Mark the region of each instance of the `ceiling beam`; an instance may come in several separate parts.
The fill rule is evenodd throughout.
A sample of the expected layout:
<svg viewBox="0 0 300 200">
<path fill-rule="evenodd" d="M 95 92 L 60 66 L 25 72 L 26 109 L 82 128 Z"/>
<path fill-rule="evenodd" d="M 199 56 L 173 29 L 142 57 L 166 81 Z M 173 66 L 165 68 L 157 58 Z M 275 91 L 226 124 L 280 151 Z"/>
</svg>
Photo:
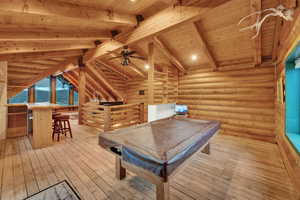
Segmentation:
<svg viewBox="0 0 300 200">
<path fill-rule="evenodd" d="M 74 78 L 71 74 L 64 73 L 63 76 L 67 80 L 75 87 L 76 87 L 76 88 L 78 92 L 78 87 L 79 87 L 78 83 L 77 79 L 78 81 L 78 77 Z M 86 90 L 87 88 L 87 91 L 88 97 L 92 98 L 93 96 L 93 90 L 94 92 L 93 88 L 90 88 L 87 84 Z"/>
<path fill-rule="evenodd" d="M 38 41 L 43 40 L 56 41 L 77 40 L 102 40 L 109 39 L 111 38 L 111 34 L 107 31 L 104 30 L 93 33 L 89 33 L 83 32 L 79 33 L 69 32 L 51 32 L 41 31 L 37 32 L 19 31 L 5 31 L 5 32 L 1 30 L 0 33 L 0 41 Z"/>
<path fill-rule="evenodd" d="M 210 65 L 212 66 L 213 70 L 217 70 L 218 66 L 216 61 L 213 55 L 211 50 L 209 49 L 209 45 L 208 47 L 206 40 L 205 42 L 205 39 L 201 33 L 201 30 L 200 32 L 199 28 L 196 23 L 192 23 L 192 26 L 194 30 L 197 34 L 196 38 L 199 42 L 204 54 L 205 54 L 208 59 Z"/>
<path fill-rule="evenodd" d="M 25 67 L 27 68 L 21 67 L 10 65 L 8 67 L 8 72 L 12 71 L 30 73 L 40 73 L 44 70 L 33 68 L 29 68 Z"/>
<path fill-rule="evenodd" d="M 212 7 L 203 7 L 205 8 L 197 7 L 178 6 L 174 7 L 172 6 L 168 8 L 161 11 L 149 18 L 140 23 L 140 25 L 132 31 L 122 33 L 116 36 L 113 40 L 105 42 L 100 45 L 95 49 L 87 53 L 84 57 L 84 61 L 88 62 L 100 57 L 109 53 L 108 51 L 113 51 L 121 48 L 124 44 L 127 45 L 134 43 L 151 36 L 157 35 L 164 32 L 188 22 L 200 20 L 198 19 L 208 11 L 212 9 Z"/>
<path fill-rule="evenodd" d="M 56 65 L 48 65 L 35 63 L 27 62 L 9 62 L 9 66 L 13 66 L 22 67 L 30 69 L 30 68 L 32 69 L 36 69 L 45 70 L 50 68 L 53 67 L 58 66 Z"/>
<path fill-rule="evenodd" d="M 261 29 L 257 37 L 252 40 L 253 42 L 254 59 L 254 64 L 256 65 L 260 65 L 262 62 L 262 36 L 261 31 L 262 31 Z M 262 7 L 262 5 L 261 0 L 250 0 L 250 13 L 252 13 L 256 12 L 261 11 Z M 253 15 L 250 20 L 251 21 L 250 24 L 252 24 L 256 23 L 257 19 L 257 15 Z M 252 30 L 254 36 L 256 34 L 256 30 Z"/>
<path fill-rule="evenodd" d="M 64 2 L 49 0 L 42 0 L 44 1 L 36 0 L 17 1 L 5 0 L 1 0 L 1 5 L 0 9 L 4 11 L 8 11 L 12 12 L 32 14 L 38 15 L 60 17 L 61 19 L 66 18 L 70 18 L 74 20 L 81 20 L 82 22 L 89 23 L 101 24 L 106 23 L 127 26 L 136 26 L 136 19 L 134 15 L 122 14 L 113 11 L 96 9 L 88 7 L 80 6 Z"/>
<path fill-rule="evenodd" d="M 115 100 L 115 99 L 107 90 L 103 88 L 101 84 L 100 84 L 91 76 L 87 73 L 87 75 L 88 81 L 104 95 L 104 99 L 109 101 L 111 100 Z"/>
<path fill-rule="evenodd" d="M 100 70 L 102 69 L 97 69 L 90 63 L 89 63 L 85 66 L 87 66 L 87 71 L 91 72 L 96 78 L 102 82 L 105 86 L 106 87 L 111 91 L 114 96 L 122 100 L 124 99 L 124 95 L 121 93 L 111 85 L 110 81 L 106 79 L 105 74 Z"/>
<path fill-rule="evenodd" d="M 92 88 L 93 88 L 94 91 L 98 93 L 101 97 L 102 98 L 106 100 L 114 100 L 114 99 L 111 94 L 110 94 L 98 83 L 88 74 L 88 71 L 86 74 L 87 81 L 87 85 Z M 78 80 L 79 77 L 79 71 L 77 70 L 75 70 L 71 72 L 72 75 L 73 73 Z"/>
<path fill-rule="evenodd" d="M 41 80 L 46 77 L 52 74 L 53 74 L 58 71 L 64 71 L 64 69 L 68 68 L 68 66 L 74 63 L 77 63 L 77 59 L 71 58 L 63 62 L 57 66 L 44 71 L 37 76 L 33 77 L 33 78 L 28 80 L 26 83 L 22 84 L 16 84 L 16 86 L 22 86 L 24 87 L 19 87 L 9 92 L 8 91 L 9 97 L 7 98 L 9 98 L 17 94 L 23 90 L 24 89 L 29 87 L 40 80 Z"/>
<path fill-rule="evenodd" d="M 168 58 L 170 62 L 174 64 L 179 71 L 184 72 L 186 71 L 184 67 L 181 63 L 172 53 L 162 41 L 157 37 L 153 37 L 153 41 L 155 46 Z"/>
<path fill-rule="evenodd" d="M 140 76 L 140 77 L 145 78 L 146 78 L 146 76 L 142 70 L 135 64 L 132 62 L 129 64 L 130 69 Z"/>
<path fill-rule="evenodd" d="M 0 61 L 10 61 L 8 62 L 15 61 L 20 61 L 24 62 L 27 61 L 31 61 L 34 59 L 45 59 L 61 57 L 65 58 L 66 57 L 70 57 L 83 55 L 83 51 L 81 50 L 72 50 L 68 51 L 56 51 L 44 52 L 26 53 L 18 53 L 14 54 L 0 55 Z"/>
<path fill-rule="evenodd" d="M 66 50 L 87 49 L 94 48 L 95 44 L 91 41 L 51 41 L 25 42 L 2 42 L 4 41 L 0 42 L 0 54 L 9 54 L 18 53 L 37 52 L 58 51 Z"/>
<path fill-rule="evenodd" d="M 95 61 L 95 65 L 101 67 L 101 65 L 102 65 L 118 74 L 122 77 L 124 77 L 126 79 L 130 79 L 132 78 L 123 72 L 119 71 L 116 67 L 109 63 L 107 63 L 99 59 L 98 59 L 96 60 Z"/>
<path fill-rule="evenodd" d="M 58 61 L 44 60 L 32 60 L 31 63 L 43 64 L 48 65 L 57 65 L 63 61 Z"/>
<path fill-rule="evenodd" d="M 129 69 L 130 69 L 140 76 L 144 78 L 146 77 L 144 73 L 132 62 L 131 62 L 129 66 L 128 64 Z M 119 54 L 112 52 L 111 53 L 112 55 L 116 57 L 120 56 L 119 55 Z M 125 67 L 127 66 L 122 66 Z"/>
</svg>

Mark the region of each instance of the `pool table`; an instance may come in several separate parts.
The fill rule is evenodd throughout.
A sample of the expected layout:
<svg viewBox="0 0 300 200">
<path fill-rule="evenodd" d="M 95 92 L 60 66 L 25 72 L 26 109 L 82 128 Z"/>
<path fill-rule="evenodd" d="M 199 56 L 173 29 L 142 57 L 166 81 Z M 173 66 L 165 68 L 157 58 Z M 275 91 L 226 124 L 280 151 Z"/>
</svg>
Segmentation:
<svg viewBox="0 0 300 200">
<path fill-rule="evenodd" d="M 99 135 L 99 145 L 109 151 L 116 155 L 116 176 L 120 181 L 126 177 L 126 168 L 130 171 L 156 185 L 156 191 L 157 199 L 162 200 L 169 199 L 169 180 L 182 166 L 187 159 L 195 153 L 199 151 L 209 154 L 209 142 L 218 132 L 220 125 L 219 121 L 205 121 L 173 116 L 172 117 L 117 130 L 103 133 Z"/>
</svg>

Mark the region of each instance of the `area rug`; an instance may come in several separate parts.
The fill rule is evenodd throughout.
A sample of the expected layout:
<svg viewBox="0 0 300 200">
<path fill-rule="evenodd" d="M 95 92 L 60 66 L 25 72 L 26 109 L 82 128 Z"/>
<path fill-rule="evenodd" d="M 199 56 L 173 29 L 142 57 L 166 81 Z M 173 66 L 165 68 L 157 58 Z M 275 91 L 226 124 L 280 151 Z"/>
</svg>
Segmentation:
<svg viewBox="0 0 300 200">
<path fill-rule="evenodd" d="M 49 187 L 35 194 L 24 199 L 25 200 L 81 200 L 79 196 L 69 183 L 65 180 L 61 182 L 60 182 Z"/>
</svg>

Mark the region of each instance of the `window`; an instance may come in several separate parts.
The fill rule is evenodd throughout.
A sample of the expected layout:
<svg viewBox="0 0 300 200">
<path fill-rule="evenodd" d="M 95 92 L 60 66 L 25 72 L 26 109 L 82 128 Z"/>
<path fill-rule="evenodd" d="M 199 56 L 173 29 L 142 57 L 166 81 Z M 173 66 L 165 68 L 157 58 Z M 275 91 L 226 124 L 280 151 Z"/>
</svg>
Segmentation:
<svg viewBox="0 0 300 200">
<path fill-rule="evenodd" d="M 56 103 L 60 105 L 69 105 L 69 93 L 70 85 L 68 84 L 60 78 L 57 78 L 56 83 Z"/>
<path fill-rule="evenodd" d="M 19 93 L 15 96 L 9 99 L 9 103 L 27 103 L 28 101 L 28 89 L 24 89 L 23 91 Z"/>
<path fill-rule="evenodd" d="M 300 58 L 300 42 L 288 58 L 286 63 L 285 80 L 285 91 L 286 113 L 286 134 L 289 140 L 297 151 L 300 153 L 300 68 L 296 67 L 296 62 L 297 58 Z"/>
<path fill-rule="evenodd" d="M 36 102 L 40 103 L 41 102 L 48 102 L 49 104 L 50 100 L 50 78 L 48 77 L 40 81 L 35 84 L 36 96 Z"/>
<path fill-rule="evenodd" d="M 78 101 L 79 103 L 78 96 L 78 92 L 74 91 L 74 105 L 78 105 L 79 104 Z"/>
</svg>

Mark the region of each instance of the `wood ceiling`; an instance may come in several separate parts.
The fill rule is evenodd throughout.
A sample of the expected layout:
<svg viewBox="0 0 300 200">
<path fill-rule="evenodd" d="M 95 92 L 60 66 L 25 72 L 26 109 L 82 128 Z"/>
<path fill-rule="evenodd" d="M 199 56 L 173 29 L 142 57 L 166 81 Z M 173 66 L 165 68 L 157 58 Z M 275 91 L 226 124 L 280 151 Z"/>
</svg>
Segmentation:
<svg viewBox="0 0 300 200">
<path fill-rule="evenodd" d="M 84 56 L 84 61 L 90 64 L 88 77 L 90 96 L 94 91 L 107 100 L 118 99 L 122 92 L 117 83 L 111 84 L 111 74 L 121 80 L 126 80 L 136 78 L 147 78 L 146 61 L 134 60 L 132 65 L 128 67 L 120 66 L 120 60 L 110 60 L 111 57 L 120 52 L 124 44 L 128 44 L 130 49 L 137 51 L 140 56 L 147 57 L 147 44 L 153 40 L 156 49 L 155 54 L 155 64 L 158 68 L 163 65 L 173 66 L 182 72 L 191 67 L 207 68 L 209 66 L 213 70 L 218 70 L 233 64 L 251 63 L 255 65 L 276 60 L 276 50 L 278 43 L 276 33 L 279 21 L 277 18 L 269 18 L 264 24 L 259 38 L 254 40 L 250 39 L 254 33 L 250 31 L 240 32 L 237 23 L 243 17 L 254 11 L 277 6 L 279 2 L 275 0 L 182 0 L 180 6 L 177 0 L 109 0 L 103 1 L 93 0 L 0 0 L 0 60 L 8 60 L 8 97 L 12 96 L 46 76 L 62 71 L 69 71 L 65 77 L 76 86 L 78 78 L 77 61 L 80 56 Z M 137 27 L 136 15 L 142 15 L 145 19 Z M 111 31 L 116 30 L 121 33 L 112 38 Z M 197 55 L 196 61 L 191 59 L 191 55 Z M 113 50 L 115 54 L 110 54 L 107 50 Z M 101 40 L 101 44 L 94 42 Z M 245 24 L 250 23 L 252 19 Z"/>
</svg>

